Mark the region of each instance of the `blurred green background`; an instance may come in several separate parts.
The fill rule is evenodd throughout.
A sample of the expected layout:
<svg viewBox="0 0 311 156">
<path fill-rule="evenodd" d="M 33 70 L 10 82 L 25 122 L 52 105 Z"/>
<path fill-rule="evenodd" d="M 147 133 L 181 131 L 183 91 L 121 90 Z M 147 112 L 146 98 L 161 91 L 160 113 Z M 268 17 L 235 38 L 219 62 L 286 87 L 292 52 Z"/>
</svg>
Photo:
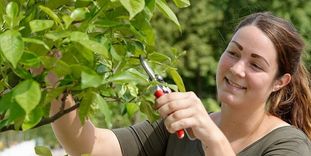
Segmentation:
<svg viewBox="0 0 311 156">
<path fill-rule="evenodd" d="M 269 11 L 276 15 L 292 21 L 305 40 L 306 46 L 306 55 L 303 57 L 309 70 L 311 70 L 311 16 L 311 1 L 307 0 L 267 0 L 265 1 L 257 0 L 192 0 L 190 8 L 180 9 L 175 8 L 175 12 L 179 19 L 182 28 L 182 32 L 178 31 L 173 23 L 169 21 L 162 16 L 156 16 L 152 23 L 155 28 L 157 36 L 157 40 L 156 44 L 159 51 L 165 53 L 172 50 L 181 51 L 185 51 L 185 55 L 180 60 L 178 64 L 178 70 L 182 77 L 187 90 L 195 92 L 202 100 L 208 111 L 216 111 L 219 109 L 216 98 L 215 76 L 217 64 L 219 57 L 225 48 L 231 37 L 235 27 L 243 17 L 251 13 L 262 11 Z M 0 150 L 13 143 L 19 142 L 26 140 L 37 138 L 39 143 L 53 148 L 59 146 L 51 130 L 50 124 L 40 128 L 24 132 L 15 132 L 11 131 L 0 134 Z M 138 117 L 136 121 L 129 121 L 128 117 L 125 117 L 121 114 L 115 113 L 114 120 L 116 127 L 125 126 L 145 118 Z M 101 124 L 102 118 L 98 115 L 94 122 L 99 126 L 106 126 Z M 174 9 L 174 5 L 170 6 Z"/>
</svg>

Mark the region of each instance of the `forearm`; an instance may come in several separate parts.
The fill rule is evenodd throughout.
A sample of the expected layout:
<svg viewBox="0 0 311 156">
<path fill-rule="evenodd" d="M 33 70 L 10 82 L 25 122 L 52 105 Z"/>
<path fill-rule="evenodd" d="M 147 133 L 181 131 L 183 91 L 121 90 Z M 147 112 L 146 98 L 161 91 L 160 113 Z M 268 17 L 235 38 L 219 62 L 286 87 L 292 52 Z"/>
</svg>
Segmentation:
<svg viewBox="0 0 311 156">
<path fill-rule="evenodd" d="M 94 136 L 95 128 L 91 122 L 90 121 L 86 121 L 84 125 L 82 126 L 80 121 L 76 110 L 74 110 L 52 123 L 52 128 L 58 140 L 69 155 L 79 155 L 82 153 L 89 153 L 92 151 L 92 147 L 94 143 L 94 139 L 90 139 Z M 58 112 L 60 108 L 61 104 L 59 100 L 54 100 L 51 105 L 51 109 L 50 114 L 52 115 Z M 66 97 L 65 104 L 65 109 L 70 107 L 74 105 L 75 104 L 71 96 L 69 95 L 70 96 Z M 83 146 L 81 146 L 82 144 L 83 142 Z"/>
<path fill-rule="evenodd" d="M 205 144 L 203 143 L 202 145 L 206 156 L 234 156 L 236 155 L 233 150 L 230 144 L 226 138 L 220 138 L 217 140 L 215 140 L 211 143 Z"/>
<path fill-rule="evenodd" d="M 236 155 L 230 143 L 223 133 L 217 128 L 216 129 L 214 132 L 210 132 L 209 135 L 206 140 L 202 140 L 202 145 L 206 156 L 234 156 Z"/>
</svg>

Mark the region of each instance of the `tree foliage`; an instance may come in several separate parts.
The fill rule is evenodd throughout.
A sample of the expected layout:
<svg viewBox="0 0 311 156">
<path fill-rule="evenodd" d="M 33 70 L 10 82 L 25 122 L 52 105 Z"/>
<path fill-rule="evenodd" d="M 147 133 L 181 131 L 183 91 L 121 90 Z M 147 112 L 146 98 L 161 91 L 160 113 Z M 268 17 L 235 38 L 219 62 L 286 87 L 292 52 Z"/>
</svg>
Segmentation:
<svg viewBox="0 0 311 156">
<path fill-rule="evenodd" d="M 184 88 L 181 78 L 174 67 L 178 58 L 181 54 L 177 51 L 161 53 L 155 49 L 155 31 L 150 22 L 155 11 L 159 10 L 165 17 L 173 22 L 177 30 L 181 28 L 176 16 L 165 1 L 159 0 L 29 0 L 1 0 L 0 5 L 0 60 L 0 118 L 0 131 L 13 130 L 25 130 L 37 127 L 54 121 L 63 115 L 77 108 L 82 123 L 97 111 L 102 111 L 101 123 L 110 129 L 114 123 L 118 124 L 118 115 L 128 115 L 127 119 L 134 119 L 136 112 L 141 112 L 151 120 L 157 119 L 157 115 L 152 108 L 154 97 L 150 89 L 157 82 L 149 82 L 140 64 L 138 57 L 142 55 L 146 57 L 153 68 L 160 74 L 169 74 L 177 85 L 164 84 L 169 86 L 176 91 L 180 88 Z M 77 104 L 69 109 L 64 109 L 64 102 L 59 106 L 60 110 L 56 115 L 49 117 L 50 102 L 55 99 L 61 99 L 68 94 L 72 94 Z M 179 7 L 185 7 L 190 4 L 188 0 L 174 0 L 175 4 Z"/>
</svg>

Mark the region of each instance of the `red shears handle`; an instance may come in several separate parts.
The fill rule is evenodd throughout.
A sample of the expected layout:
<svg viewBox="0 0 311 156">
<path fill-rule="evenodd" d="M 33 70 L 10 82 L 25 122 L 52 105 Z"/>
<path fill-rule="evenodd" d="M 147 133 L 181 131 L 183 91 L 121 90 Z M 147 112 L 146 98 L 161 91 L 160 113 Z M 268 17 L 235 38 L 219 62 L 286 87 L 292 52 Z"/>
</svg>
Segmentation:
<svg viewBox="0 0 311 156">
<path fill-rule="evenodd" d="M 156 97 L 157 98 L 158 98 L 165 94 L 163 90 L 159 88 L 159 89 L 156 90 L 154 94 Z M 178 130 L 176 133 L 178 138 L 181 139 L 184 137 L 184 130 Z"/>
</svg>

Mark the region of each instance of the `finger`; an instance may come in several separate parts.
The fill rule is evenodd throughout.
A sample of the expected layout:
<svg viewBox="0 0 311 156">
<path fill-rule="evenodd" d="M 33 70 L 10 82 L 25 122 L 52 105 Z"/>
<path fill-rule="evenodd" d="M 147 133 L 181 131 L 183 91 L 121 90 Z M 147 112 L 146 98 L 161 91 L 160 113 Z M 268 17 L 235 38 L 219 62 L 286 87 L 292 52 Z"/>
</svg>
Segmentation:
<svg viewBox="0 0 311 156">
<path fill-rule="evenodd" d="M 177 100 L 169 102 L 163 105 L 159 108 L 157 110 L 162 118 L 166 118 L 169 115 L 175 112 L 180 110 L 189 108 L 191 104 L 191 101 L 190 101 L 186 99 L 177 99 Z"/>
<path fill-rule="evenodd" d="M 164 105 L 165 104 L 172 101 L 179 99 L 184 99 L 189 97 L 190 96 L 190 92 L 171 92 L 173 93 L 166 94 L 160 97 L 156 100 L 156 103 L 155 108 L 157 109 Z"/>
<path fill-rule="evenodd" d="M 188 129 L 194 127 L 195 127 L 196 123 L 196 120 L 194 118 L 190 117 L 188 118 L 184 118 L 182 119 L 171 123 L 165 122 L 164 123 L 168 131 L 168 132 L 173 133 L 177 132 L 179 130 L 184 129 Z"/>
<path fill-rule="evenodd" d="M 179 110 L 167 116 L 167 118 L 165 118 L 165 122 L 170 123 L 170 124 L 174 122 L 176 122 L 185 118 L 189 118 L 194 116 L 195 115 L 193 110 L 190 108 L 186 109 Z"/>
</svg>

